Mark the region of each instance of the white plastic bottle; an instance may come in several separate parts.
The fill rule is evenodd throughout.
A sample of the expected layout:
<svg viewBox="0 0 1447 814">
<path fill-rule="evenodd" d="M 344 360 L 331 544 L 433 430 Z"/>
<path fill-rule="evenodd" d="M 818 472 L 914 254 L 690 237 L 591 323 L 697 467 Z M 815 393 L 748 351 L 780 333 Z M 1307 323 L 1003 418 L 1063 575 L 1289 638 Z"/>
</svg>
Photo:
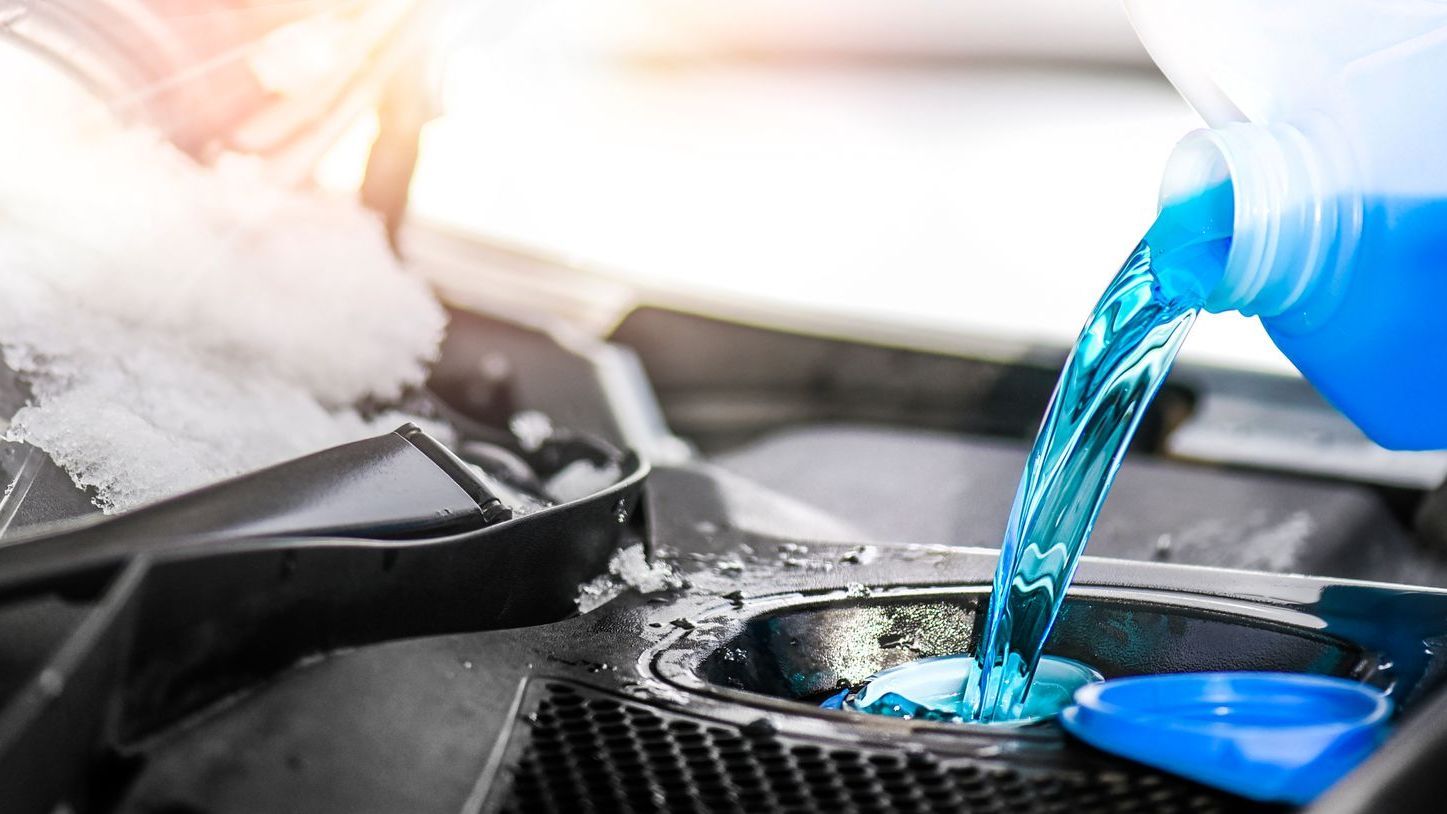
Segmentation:
<svg viewBox="0 0 1447 814">
<path fill-rule="evenodd" d="M 1213 212 L 1232 223 L 1229 249 L 1214 269 L 1205 264 L 1185 283 L 1201 287 L 1209 311 L 1233 310 L 1260 317 L 1274 342 L 1324 395 L 1380 445 L 1400 449 L 1447 448 L 1447 3 L 1442 0 L 1125 0 L 1138 31 L 1154 60 L 1211 127 L 1186 135 L 1169 162 L 1162 188 L 1162 208 Z"/>
</svg>

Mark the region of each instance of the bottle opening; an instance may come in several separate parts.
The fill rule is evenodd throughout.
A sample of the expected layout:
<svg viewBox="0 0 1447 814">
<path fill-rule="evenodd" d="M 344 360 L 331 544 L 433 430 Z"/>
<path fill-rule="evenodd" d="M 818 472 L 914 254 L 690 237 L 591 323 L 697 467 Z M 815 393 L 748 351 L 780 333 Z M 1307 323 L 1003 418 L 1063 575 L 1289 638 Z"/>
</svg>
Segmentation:
<svg viewBox="0 0 1447 814">
<path fill-rule="evenodd" d="M 1309 298 L 1331 287 L 1317 284 L 1335 277 L 1349 251 L 1353 232 L 1344 228 L 1355 205 L 1344 198 L 1339 169 L 1303 131 L 1286 124 L 1262 125 L 1239 123 L 1217 129 L 1196 131 L 1182 140 L 1169 160 L 1161 187 L 1161 212 L 1146 238 L 1163 285 L 1177 287 L 1182 295 L 1196 296 L 1207 311 L 1235 310 L 1249 316 L 1273 317 L 1305 307 Z"/>
<path fill-rule="evenodd" d="M 1206 303 L 1221 286 L 1226 276 L 1236 230 L 1237 196 L 1233 175 L 1224 153 L 1208 139 L 1187 139 L 1172 158 L 1162 183 L 1160 213 L 1144 239 L 1151 252 L 1150 261 L 1167 296 L 1186 298 L 1198 303 Z"/>
</svg>

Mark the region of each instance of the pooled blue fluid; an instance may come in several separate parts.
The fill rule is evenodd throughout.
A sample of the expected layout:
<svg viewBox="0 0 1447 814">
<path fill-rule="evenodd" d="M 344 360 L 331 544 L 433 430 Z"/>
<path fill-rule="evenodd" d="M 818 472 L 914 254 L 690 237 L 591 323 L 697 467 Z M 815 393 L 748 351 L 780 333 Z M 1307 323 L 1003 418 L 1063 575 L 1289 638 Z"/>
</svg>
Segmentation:
<svg viewBox="0 0 1447 814">
<path fill-rule="evenodd" d="M 889 717 L 952 723 L 966 722 L 960 711 L 962 676 L 973 675 L 977 669 L 973 656 L 961 654 L 919 660 L 882 671 L 871 678 L 857 691 L 843 693 L 824 705 Z M 1088 683 L 1101 680 L 1100 674 L 1082 663 L 1064 658 L 1047 656 L 1042 659 L 1028 698 L 1013 723 L 1022 724 L 1048 719 L 1070 704 L 1075 690 Z"/>
<path fill-rule="evenodd" d="M 1064 367 L 1022 475 L 1007 524 L 974 671 L 963 680 L 959 718 L 987 723 L 1015 721 L 1024 714 L 1042 651 L 1093 526 L 1137 427 L 1162 383 L 1229 250 L 1232 194 L 1228 185 L 1166 208 L 1116 275 L 1089 316 Z"/>
</svg>

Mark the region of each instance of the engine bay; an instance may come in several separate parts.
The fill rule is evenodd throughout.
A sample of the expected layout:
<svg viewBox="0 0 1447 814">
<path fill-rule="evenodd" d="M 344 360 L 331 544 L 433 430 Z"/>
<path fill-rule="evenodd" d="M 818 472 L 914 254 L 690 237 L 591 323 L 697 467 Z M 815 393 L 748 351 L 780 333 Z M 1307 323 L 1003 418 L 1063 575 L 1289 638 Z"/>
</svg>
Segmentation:
<svg viewBox="0 0 1447 814">
<path fill-rule="evenodd" d="M 1011 483 L 1052 380 L 1048 348 L 1010 362 L 776 329 L 656 307 L 637 308 L 601 340 L 541 311 L 528 320 L 456 305 L 428 390 L 458 438 L 441 453 L 402 430 L 339 457 L 332 450 L 108 519 L 89 518 L 83 493 L 21 449 L 7 449 L 6 478 L 32 473 L 27 489 L 8 494 L 3 597 L 3 796 L 15 810 L 169 811 L 776 810 L 829 806 L 845 810 L 1238 811 L 1262 806 L 1090 750 L 1049 724 L 1005 731 L 853 716 L 817 708 L 821 698 L 903 660 L 968 650 L 981 612 Z M 1424 489 L 1343 475 L 1328 443 L 1321 472 L 1283 471 L 1248 460 L 1203 462 L 1174 451 L 1175 437 L 1201 431 L 1216 379 L 1240 402 L 1243 374 L 1183 368 L 1153 409 L 1075 583 L 1049 653 L 1088 658 L 1107 677 L 1199 670 L 1264 669 L 1349 677 L 1391 692 L 1404 720 L 1392 745 L 1435 736 L 1447 574 L 1417 521 L 1431 508 Z M 1429 749 L 1418 744 L 1405 757 L 1390 748 L 1312 810 L 1359 811 L 1381 789 L 1417 789 Z M 1310 414 L 1311 395 L 1264 378 L 1259 415 Z M 608 477 L 560 498 L 557 474 L 579 461 Z M 530 488 L 540 495 L 530 510 L 488 514 L 489 499 Z M 489 264 L 485 247 L 451 262 Z"/>
</svg>

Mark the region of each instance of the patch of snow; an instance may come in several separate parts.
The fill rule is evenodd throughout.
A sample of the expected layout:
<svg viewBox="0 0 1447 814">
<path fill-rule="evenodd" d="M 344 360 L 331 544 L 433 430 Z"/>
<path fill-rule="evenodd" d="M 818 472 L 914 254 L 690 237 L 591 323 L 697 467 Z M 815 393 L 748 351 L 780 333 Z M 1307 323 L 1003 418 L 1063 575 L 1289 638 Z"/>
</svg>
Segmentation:
<svg viewBox="0 0 1447 814">
<path fill-rule="evenodd" d="M 649 563 L 642 545 L 638 544 L 621 549 L 611 559 L 608 572 L 583 585 L 576 600 L 580 613 L 587 613 L 607 603 L 630 588 L 644 594 L 675 590 L 684 586 L 684 581 L 667 565 L 661 562 Z"/>
<path fill-rule="evenodd" d="M 546 481 L 545 488 L 554 499 L 562 503 L 584 498 L 603 490 L 617 482 L 621 474 L 620 466 L 611 462 L 601 465 L 582 459 L 569 463 Z"/>
<path fill-rule="evenodd" d="M 354 404 L 390 402 L 421 383 L 438 350 L 446 315 L 422 281 L 408 275 L 391 255 L 377 220 L 349 200 L 299 193 L 268 182 L 262 163 L 230 155 L 206 170 L 147 132 L 117 126 L 80 96 L 44 82 L 12 81 L 0 91 L 0 102 L 9 111 L 27 111 L 26 125 L 0 129 L 0 357 L 30 385 L 32 398 L 11 417 L 3 438 L 31 443 L 48 453 L 81 487 L 93 487 L 101 509 L 119 511 L 332 445 L 391 430 L 412 417 L 395 412 L 364 416 Z M 0 73 L 11 67 L 0 53 Z"/>
<path fill-rule="evenodd" d="M 509 427 L 519 442 L 523 449 L 529 452 L 536 452 L 553 435 L 554 429 L 550 418 L 544 413 L 534 410 L 526 410 L 513 415 L 509 422 Z"/>
</svg>

